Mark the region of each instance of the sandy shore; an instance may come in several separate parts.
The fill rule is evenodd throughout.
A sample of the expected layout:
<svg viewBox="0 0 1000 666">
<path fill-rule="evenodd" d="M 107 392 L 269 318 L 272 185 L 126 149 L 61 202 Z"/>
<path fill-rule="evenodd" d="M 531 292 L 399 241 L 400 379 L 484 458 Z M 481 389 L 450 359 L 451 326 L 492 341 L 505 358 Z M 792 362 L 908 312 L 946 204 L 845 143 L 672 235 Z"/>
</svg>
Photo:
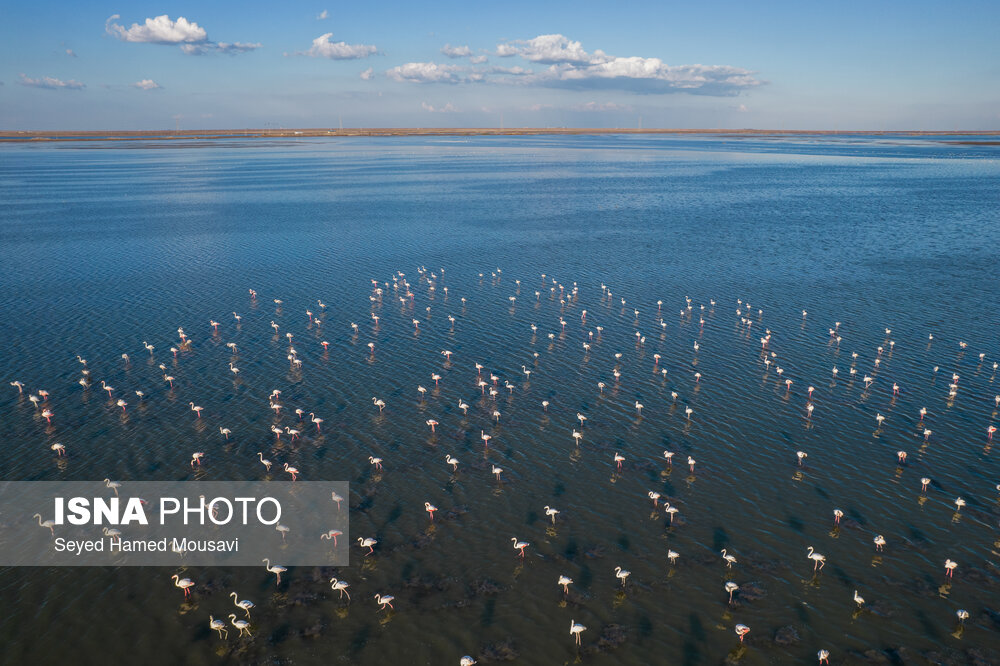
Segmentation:
<svg viewBox="0 0 1000 666">
<path fill-rule="evenodd" d="M 103 141 L 154 140 L 182 140 L 233 138 L 267 138 L 409 136 L 513 136 L 546 135 L 613 135 L 638 134 L 764 136 L 789 136 L 812 135 L 847 136 L 858 135 L 875 136 L 999 136 L 1000 131 L 827 131 L 731 129 L 640 129 L 560 128 L 358 128 L 349 129 L 304 128 L 300 129 L 189 130 L 95 131 L 0 131 L 0 142 L 23 141 Z"/>
</svg>

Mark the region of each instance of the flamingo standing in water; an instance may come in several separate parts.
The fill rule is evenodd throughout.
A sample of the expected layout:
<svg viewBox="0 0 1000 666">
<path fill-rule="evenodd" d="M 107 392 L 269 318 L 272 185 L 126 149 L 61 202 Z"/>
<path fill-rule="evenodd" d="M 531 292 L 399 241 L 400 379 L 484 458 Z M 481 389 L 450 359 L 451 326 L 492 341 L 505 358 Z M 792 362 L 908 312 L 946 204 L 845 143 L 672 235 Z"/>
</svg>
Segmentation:
<svg viewBox="0 0 1000 666">
<path fill-rule="evenodd" d="M 215 620 L 213 616 L 210 615 L 210 630 L 214 630 L 219 632 L 220 638 L 228 639 L 228 632 L 225 627 L 225 623 L 221 620 Z"/>
<path fill-rule="evenodd" d="M 738 584 L 731 581 L 726 582 L 724 587 L 725 591 L 729 593 L 729 602 L 732 603 L 733 599 L 733 595 L 739 588 Z"/>
<path fill-rule="evenodd" d="M 808 553 L 807 558 L 814 560 L 814 573 L 817 569 L 821 569 L 825 566 L 826 560 L 825 556 L 815 552 L 812 546 L 807 547 Z"/>
<path fill-rule="evenodd" d="M 574 582 L 574 580 L 564 575 L 560 575 L 558 579 L 557 584 L 563 587 L 564 593 L 567 596 L 569 592 L 568 586 Z"/>
<path fill-rule="evenodd" d="M 739 636 L 741 644 L 744 640 L 745 635 L 750 632 L 750 628 L 746 625 L 741 624 L 737 624 L 735 628 L 735 633 Z"/>
<path fill-rule="evenodd" d="M 288 570 L 284 567 L 279 565 L 271 565 L 270 560 L 266 558 L 262 560 L 265 564 L 266 570 L 276 575 L 276 585 L 280 585 L 280 575 Z"/>
<path fill-rule="evenodd" d="M 242 620 L 236 619 L 236 614 L 230 614 L 229 617 L 233 626 L 239 629 L 241 637 L 244 633 L 248 636 L 252 636 L 249 630 L 249 622 Z"/>
<path fill-rule="evenodd" d="M 271 467 L 273 463 L 269 460 L 263 458 L 262 452 L 258 452 L 257 454 L 259 458 L 261 463 L 265 466 L 266 470 L 269 472 Z"/>
<path fill-rule="evenodd" d="M 54 536 L 54 528 L 55 522 L 52 520 L 45 520 L 44 523 L 40 514 L 36 513 L 33 517 L 37 518 L 38 522 L 41 527 L 50 529 L 52 536 Z"/>
<path fill-rule="evenodd" d="M 190 408 L 191 410 L 196 412 L 198 418 L 200 418 L 201 411 L 205 408 L 196 405 L 192 402 L 189 402 Z"/>
<path fill-rule="evenodd" d="M 297 475 L 300 473 L 298 469 L 289 465 L 288 463 L 284 463 L 284 470 L 292 476 L 293 482 L 297 480 Z"/>
<path fill-rule="evenodd" d="M 175 586 L 183 590 L 185 598 L 186 597 L 190 596 L 190 589 L 194 586 L 194 582 L 190 579 L 186 578 L 181 578 L 177 575 L 173 575 L 172 579 L 174 582 Z"/>
<path fill-rule="evenodd" d="M 570 634 L 575 636 L 575 642 L 577 645 L 581 645 L 581 633 L 587 629 L 584 625 L 575 622 L 575 620 L 571 620 Z"/>
<path fill-rule="evenodd" d="M 620 566 L 615 568 L 615 574 L 616 578 L 620 579 L 623 589 L 625 588 L 627 576 L 631 575 L 631 571 L 625 570 Z"/>
<path fill-rule="evenodd" d="M 339 530 L 334 529 L 320 535 L 320 540 L 324 539 L 333 540 L 335 548 L 337 547 L 337 538 L 343 534 L 343 532 Z"/>
<path fill-rule="evenodd" d="M 445 459 L 447 464 L 451 465 L 453 468 L 453 473 L 457 472 L 457 468 L 459 463 L 459 461 L 448 454 Z"/>
<path fill-rule="evenodd" d="M 336 591 L 340 590 L 340 598 L 342 599 L 346 593 L 349 602 L 350 600 L 350 595 L 346 588 L 350 585 L 345 581 L 339 580 L 336 578 L 331 578 L 330 581 L 331 585 L 331 589 Z"/>
<path fill-rule="evenodd" d="M 727 549 L 723 549 L 721 552 L 722 557 L 726 563 L 727 568 L 731 568 L 737 561 L 735 557 L 727 553 Z"/>
<path fill-rule="evenodd" d="M 254 603 L 248 600 L 238 600 L 238 595 L 236 592 L 232 592 L 230 595 L 233 599 L 235 606 L 240 608 L 244 610 L 248 619 L 250 618 L 250 609 L 256 605 Z"/>
<path fill-rule="evenodd" d="M 425 510 L 429 515 L 432 522 L 434 518 L 434 512 L 438 510 L 436 506 L 435 506 L 429 502 L 424 503 Z"/>
<path fill-rule="evenodd" d="M 377 594 L 373 597 L 379 605 L 380 603 L 380 610 L 384 610 L 387 606 L 390 608 L 394 609 L 392 602 L 394 600 L 394 596 L 388 595 L 383 595 Z"/>
<path fill-rule="evenodd" d="M 359 543 L 359 546 L 363 548 L 369 548 L 369 552 L 365 555 L 367 556 L 373 554 L 374 550 L 374 546 L 379 542 L 375 539 L 371 538 L 360 538 L 356 538 Z"/>
<path fill-rule="evenodd" d="M 525 549 L 530 545 L 528 542 L 518 541 L 516 537 L 510 538 L 513 543 L 513 548 L 519 551 L 519 556 L 524 559 L 525 556 Z"/>
</svg>

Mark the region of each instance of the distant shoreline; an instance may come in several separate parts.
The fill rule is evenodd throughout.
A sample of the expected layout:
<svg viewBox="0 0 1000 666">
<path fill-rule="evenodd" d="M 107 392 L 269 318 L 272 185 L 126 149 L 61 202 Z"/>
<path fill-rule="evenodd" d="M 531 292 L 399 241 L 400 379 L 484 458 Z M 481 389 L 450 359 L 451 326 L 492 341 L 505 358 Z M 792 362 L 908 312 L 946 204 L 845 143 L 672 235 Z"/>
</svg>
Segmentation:
<svg viewBox="0 0 1000 666">
<path fill-rule="evenodd" d="M 0 131 L 0 142 L 83 141 L 187 140 L 207 140 L 229 138 L 300 138 L 333 137 L 430 136 L 530 136 L 559 135 L 712 135 L 757 136 L 965 136 L 1000 137 L 1000 130 L 988 131 L 889 131 L 789 130 L 727 129 L 622 129 L 576 128 L 362 128 L 337 129 L 317 128 L 285 129 L 167 130 L 97 131 Z M 954 143 L 978 145 L 1000 145 L 1000 141 L 958 141 Z"/>
</svg>

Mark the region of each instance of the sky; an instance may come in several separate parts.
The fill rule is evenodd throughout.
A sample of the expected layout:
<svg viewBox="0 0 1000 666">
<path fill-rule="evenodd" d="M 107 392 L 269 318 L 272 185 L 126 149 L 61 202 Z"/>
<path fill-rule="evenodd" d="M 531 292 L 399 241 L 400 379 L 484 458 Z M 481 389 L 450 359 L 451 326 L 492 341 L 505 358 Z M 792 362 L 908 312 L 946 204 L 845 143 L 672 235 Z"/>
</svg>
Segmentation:
<svg viewBox="0 0 1000 666">
<path fill-rule="evenodd" d="M 505 2 L 275 2 L 262 0 L 87 2 L 14 0 L 5 4 L 3 37 L 0 41 L 0 130 L 54 130 L 381 127 L 557 127 L 732 128 L 844 130 L 1000 130 L 1000 1 L 800 2 Z"/>
</svg>

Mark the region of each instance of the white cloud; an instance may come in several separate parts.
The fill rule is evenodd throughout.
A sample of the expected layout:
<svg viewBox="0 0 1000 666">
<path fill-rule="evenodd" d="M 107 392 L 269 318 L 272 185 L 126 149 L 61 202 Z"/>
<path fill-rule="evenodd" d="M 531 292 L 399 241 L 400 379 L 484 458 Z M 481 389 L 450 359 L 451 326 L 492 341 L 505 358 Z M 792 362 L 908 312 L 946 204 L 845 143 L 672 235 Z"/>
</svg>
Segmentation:
<svg viewBox="0 0 1000 666">
<path fill-rule="evenodd" d="M 373 80 L 374 76 L 374 71 L 373 67 L 370 67 L 360 73 L 360 79 L 368 81 Z"/>
<path fill-rule="evenodd" d="M 471 56 L 469 59 L 471 64 L 480 64 L 488 62 L 488 57 L 485 55 L 478 55 L 476 56 Z"/>
<path fill-rule="evenodd" d="M 572 41 L 560 34 L 541 35 L 529 40 L 517 40 L 497 45 L 497 55 L 504 57 L 518 55 L 530 61 L 545 64 L 565 63 L 582 64 L 588 64 L 600 61 L 606 57 L 602 51 L 595 51 L 593 55 L 586 52 L 579 41 Z"/>
<path fill-rule="evenodd" d="M 441 48 L 441 53 L 450 58 L 459 58 L 472 56 L 472 51 L 469 46 L 452 46 L 448 44 Z"/>
<path fill-rule="evenodd" d="M 413 62 L 389 69 L 386 73 L 389 78 L 398 82 L 433 83 L 457 83 L 462 80 L 461 74 L 465 68 L 454 65 L 442 65 L 434 63 L 425 63 Z"/>
<path fill-rule="evenodd" d="M 632 109 L 631 106 L 610 102 L 600 103 L 592 101 L 575 106 L 572 110 L 594 112 L 619 111 L 627 111 Z"/>
<path fill-rule="evenodd" d="M 435 107 L 425 102 L 421 102 L 421 106 L 424 110 L 429 112 L 444 113 L 452 113 L 460 111 L 449 102 L 442 107 Z"/>
<path fill-rule="evenodd" d="M 136 88 L 144 90 L 150 90 L 159 89 L 162 87 L 154 81 L 150 79 L 144 79 L 139 81 L 132 84 L 131 85 Z"/>
<path fill-rule="evenodd" d="M 311 57 L 323 57 L 331 59 L 360 59 L 377 53 L 377 47 L 373 45 L 356 44 L 352 45 L 343 41 L 334 43 L 329 40 L 334 33 L 326 33 L 312 41 L 312 47 L 300 55 L 307 55 Z"/>
<path fill-rule="evenodd" d="M 71 49 L 66 48 L 65 51 L 66 55 L 75 58 L 77 57 L 77 54 Z"/>
<path fill-rule="evenodd" d="M 733 95 L 745 89 L 755 87 L 761 84 L 749 70 L 730 66 L 710 65 L 687 65 L 669 66 L 658 58 L 628 57 L 609 57 L 602 61 L 584 66 L 569 64 L 553 65 L 536 76 L 533 82 L 557 87 L 618 89 L 639 93 L 654 93 L 685 92 L 714 95 Z"/>
<path fill-rule="evenodd" d="M 121 17 L 115 13 L 106 20 L 106 32 L 125 42 L 164 44 L 169 45 L 179 45 L 183 52 L 190 55 L 200 55 L 214 52 L 232 55 L 243 53 L 261 48 L 261 43 L 237 42 L 214 42 L 209 40 L 206 30 L 193 21 L 180 17 L 174 22 L 166 14 L 152 18 L 147 18 L 143 24 L 134 23 L 127 28 L 115 22 Z"/>
<path fill-rule="evenodd" d="M 742 113 L 748 111 L 748 109 L 745 104 L 740 104 L 737 109 L 737 111 Z"/>
<path fill-rule="evenodd" d="M 207 42 L 207 32 L 195 22 L 189 22 L 185 17 L 180 17 L 175 21 L 171 21 L 166 14 L 152 18 L 147 18 L 142 26 L 134 22 L 128 29 L 114 22 L 121 17 L 116 13 L 106 20 L 106 32 L 126 42 L 134 42 L 168 44 Z"/>
<path fill-rule="evenodd" d="M 21 72 L 18 83 L 25 86 L 49 89 L 55 89 L 76 90 L 86 88 L 85 84 L 79 82 L 72 79 L 65 81 L 52 77 L 30 78 Z"/>
<path fill-rule="evenodd" d="M 316 20 L 324 20 L 328 18 L 329 16 L 328 10 L 325 9 L 319 13 L 316 17 Z"/>
</svg>

